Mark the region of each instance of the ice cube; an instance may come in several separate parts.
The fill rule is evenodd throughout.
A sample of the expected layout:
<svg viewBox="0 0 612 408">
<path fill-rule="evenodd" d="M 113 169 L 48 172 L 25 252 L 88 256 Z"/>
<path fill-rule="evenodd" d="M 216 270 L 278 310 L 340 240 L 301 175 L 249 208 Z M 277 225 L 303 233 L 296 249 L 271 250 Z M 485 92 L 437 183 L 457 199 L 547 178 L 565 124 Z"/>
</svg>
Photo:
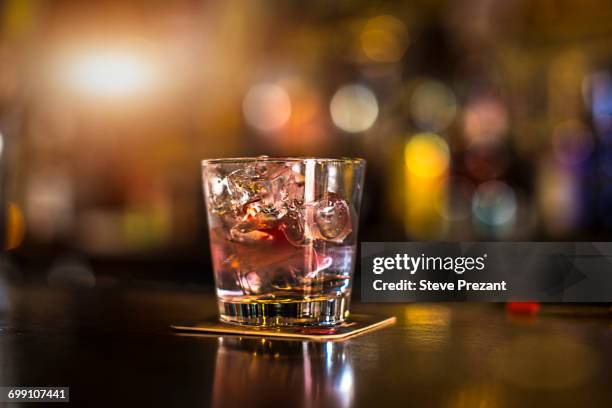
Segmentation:
<svg viewBox="0 0 612 408">
<path fill-rule="evenodd" d="M 210 211 L 214 213 L 223 214 L 230 212 L 232 208 L 230 196 L 227 189 L 226 183 L 226 179 L 216 176 L 209 179 L 208 192 L 209 203 L 211 207 Z"/>
<path fill-rule="evenodd" d="M 289 201 L 299 198 L 300 194 L 300 187 L 296 180 L 296 175 L 289 167 L 284 164 L 276 163 L 258 163 L 253 165 L 248 165 L 229 174 L 226 179 L 228 190 L 234 205 L 241 206 L 254 202 L 261 201 L 267 204 L 272 204 L 279 209 Z"/>
<path fill-rule="evenodd" d="M 281 220 L 286 215 L 286 209 L 282 208 L 279 209 L 272 204 L 266 204 L 259 202 L 250 203 L 245 206 L 245 213 L 241 220 L 230 229 L 230 235 L 233 240 L 240 242 L 248 242 L 266 240 L 272 240 L 274 237 L 268 232 L 279 227 Z"/>
<path fill-rule="evenodd" d="M 323 197 L 314 204 L 312 211 L 314 214 L 314 224 L 316 224 L 316 228 L 323 239 L 335 242 L 342 242 L 352 231 L 352 224 L 350 208 L 346 201 L 340 198 L 337 194 L 328 192 Z"/>
<path fill-rule="evenodd" d="M 294 206 L 292 207 L 281 220 L 281 229 L 285 235 L 286 239 L 293 245 L 300 246 L 308 243 L 304 227 L 304 218 L 302 213 Z"/>
<path fill-rule="evenodd" d="M 269 169 L 267 177 L 263 182 L 263 189 L 265 192 L 262 197 L 263 201 L 270 204 L 273 204 L 278 207 L 287 207 L 297 200 L 301 200 L 303 196 L 303 184 L 298 181 L 299 174 L 294 173 L 290 167 L 283 165 L 277 165 Z"/>
<path fill-rule="evenodd" d="M 240 276 L 240 285 L 242 288 L 244 293 L 248 295 L 253 295 L 259 293 L 262 287 L 262 280 L 260 276 L 254 271 L 250 271 L 245 274 Z"/>
<path fill-rule="evenodd" d="M 272 235 L 265 231 L 253 230 L 243 230 L 239 227 L 234 227 L 230 229 L 230 237 L 232 241 L 244 243 L 251 243 L 265 241 L 270 241 L 274 239 Z"/>
<path fill-rule="evenodd" d="M 262 178 L 263 180 L 263 173 L 257 166 L 246 166 L 234 171 L 226 177 L 226 184 L 232 203 L 236 206 L 243 206 L 250 202 L 259 200 L 263 189 Z"/>
<path fill-rule="evenodd" d="M 288 174 L 283 174 L 283 190 L 281 195 L 284 201 L 290 204 L 288 205 L 296 204 L 300 205 L 303 201 L 304 197 L 304 176 L 298 173 L 296 173 L 291 170 Z"/>
<path fill-rule="evenodd" d="M 210 179 L 207 192 L 208 192 L 207 208 L 210 213 L 217 215 L 209 219 L 210 227 L 222 226 L 226 228 L 229 228 L 241 219 L 243 215 L 241 207 L 234 205 L 226 185 L 226 178 L 216 177 Z"/>
<path fill-rule="evenodd" d="M 248 204 L 245 208 L 244 222 L 252 224 L 255 229 L 269 229 L 274 228 L 278 225 L 280 220 L 287 214 L 287 207 L 280 207 L 273 204 L 267 204 L 258 202 Z"/>
</svg>

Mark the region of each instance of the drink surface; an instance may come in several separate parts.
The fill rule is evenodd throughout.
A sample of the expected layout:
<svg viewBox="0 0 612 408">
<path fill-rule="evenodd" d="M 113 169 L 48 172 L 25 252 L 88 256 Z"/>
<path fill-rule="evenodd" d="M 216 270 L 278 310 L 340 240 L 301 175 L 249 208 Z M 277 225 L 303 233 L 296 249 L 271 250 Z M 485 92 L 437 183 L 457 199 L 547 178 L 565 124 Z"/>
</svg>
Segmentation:
<svg viewBox="0 0 612 408">
<path fill-rule="evenodd" d="M 320 323 L 341 321 L 348 313 L 355 248 L 356 217 L 354 207 L 342 197 L 336 183 L 322 183 L 326 174 L 303 176 L 305 169 L 283 163 L 245 163 L 236 168 L 211 170 L 205 177 L 211 247 L 221 318 L 231 322 L 258 324 L 283 324 L 283 319 L 290 324 L 315 320 Z"/>
</svg>

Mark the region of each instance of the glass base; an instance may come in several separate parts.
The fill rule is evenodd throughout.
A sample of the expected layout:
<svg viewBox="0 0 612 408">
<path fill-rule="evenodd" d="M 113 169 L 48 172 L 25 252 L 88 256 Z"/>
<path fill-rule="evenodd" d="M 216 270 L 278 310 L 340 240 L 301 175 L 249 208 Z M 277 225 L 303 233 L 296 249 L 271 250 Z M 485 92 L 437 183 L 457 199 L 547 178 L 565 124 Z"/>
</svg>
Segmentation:
<svg viewBox="0 0 612 408">
<path fill-rule="evenodd" d="M 264 300 L 258 301 L 250 300 L 242 302 L 236 300 L 228 301 L 219 298 L 218 303 L 221 321 L 233 324 L 256 326 L 331 326 L 343 322 L 349 315 L 350 294 L 345 294 L 332 298 L 296 300 Z"/>
</svg>

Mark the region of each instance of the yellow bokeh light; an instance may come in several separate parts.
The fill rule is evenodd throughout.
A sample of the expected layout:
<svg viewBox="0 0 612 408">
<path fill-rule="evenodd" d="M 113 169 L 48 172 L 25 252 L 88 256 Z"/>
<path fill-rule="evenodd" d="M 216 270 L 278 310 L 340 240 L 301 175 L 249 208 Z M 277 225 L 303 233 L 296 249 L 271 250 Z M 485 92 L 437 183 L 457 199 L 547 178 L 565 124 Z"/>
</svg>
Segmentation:
<svg viewBox="0 0 612 408">
<path fill-rule="evenodd" d="M 20 208 L 14 203 L 10 202 L 7 204 L 6 215 L 6 220 L 7 224 L 6 229 L 6 234 L 5 249 L 9 250 L 17 248 L 22 242 L 25 235 L 25 224 L 23 214 Z"/>
<path fill-rule="evenodd" d="M 406 230 L 413 238 L 432 239 L 440 238 L 445 233 L 448 223 L 436 209 L 447 207 L 447 177 L 450 160 L 448 144 L 438 135 L 431 133 L 420 133 L 411 137 L 406 144 L 404 149 L 406 185 Z"/>
<path fill-rule="evenodd" d="M 436 134 L 430 133 L 421 133 L 412 137 L 407 143 L 404 151 L 407 170 L 413 175 L 421 178 L 430 179 L 437 178 L 445 174 L 449 166 L 449 149 L 446 141 Z"/>
<path fill-rule="evenodd" d="M 401 20 L 389 15 L 382 15 L 370 19 L 366 24 L 360 36 L 361 47 L 364 53 L 369 59 L 379 62 L 396 62 L 402 57 L 408 44 L 408 32 L 405 25 Z"/>
</svg>

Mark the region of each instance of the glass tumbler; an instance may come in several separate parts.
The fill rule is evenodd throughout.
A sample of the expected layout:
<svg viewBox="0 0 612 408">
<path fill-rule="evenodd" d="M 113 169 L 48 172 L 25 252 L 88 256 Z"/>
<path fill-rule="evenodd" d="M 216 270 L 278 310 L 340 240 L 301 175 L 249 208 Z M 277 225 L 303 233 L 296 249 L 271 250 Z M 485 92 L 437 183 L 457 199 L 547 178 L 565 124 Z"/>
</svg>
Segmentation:
<svg viewBox="0 0 612 408">
<path fill-rule="evenodd" d="M 265 156 L 253 158 L 234 158 L 206 160 L 202 161 L 204 190 L 218 305 L 221 320 L 230 323 L 263 326 L 284 326 L 288 325 L 325 326 L 338 324 L 348 317 L 356 252 L 358 216 L 362 195 L 365 161 L 361 159 L 295 158 L 270 158 Z"/>
</svg>

